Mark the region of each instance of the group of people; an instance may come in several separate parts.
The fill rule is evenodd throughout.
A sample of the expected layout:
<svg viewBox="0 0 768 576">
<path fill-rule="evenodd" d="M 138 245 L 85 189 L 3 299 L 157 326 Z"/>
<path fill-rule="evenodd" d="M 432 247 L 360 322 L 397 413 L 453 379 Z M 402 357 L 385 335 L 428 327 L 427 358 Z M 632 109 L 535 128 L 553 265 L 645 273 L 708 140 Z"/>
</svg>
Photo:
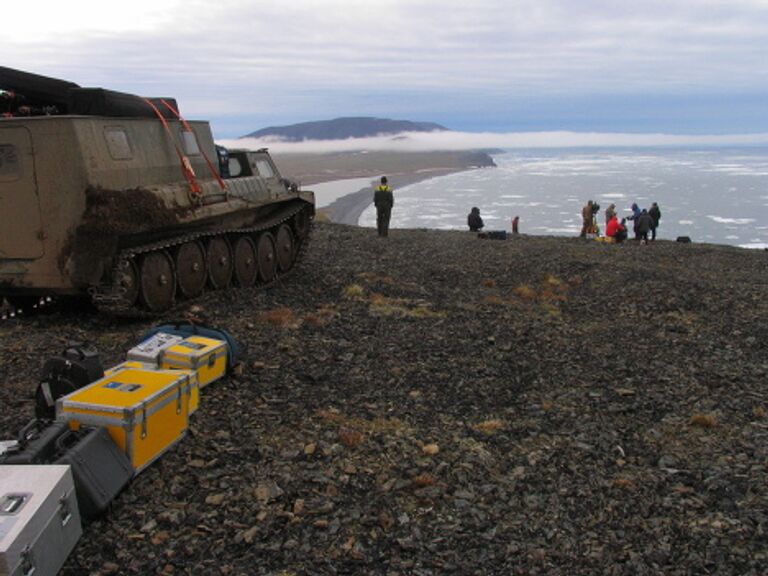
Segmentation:
<svg viewBox="0 0 768 576">
<path fill-rule="evenodd" d="M 628 234 L 626 224 L 626 220 L 631 220 L 633 224 L 634 239 L 645 244 L 656 239 L 656 231 L 660 224 L 661 212 L 657 203 L 653 202 L 650 209 L 640 209 L 636 202 L 631 205 L 632 214 L 626 218 L 622 218 L 619 222 L 615 204 L 611 204 L 606 210 L 605 214 L 606 222 L 606 228 L 605 233 L 606 237 L 613 238 L 615 242 L 620 243 L 627 239 Z M 582 211 L 584 222 L 582 230 L 582 236 L 586 236 L 587 224 L 586 215 L 589 211 L 590 226 L 594 226 L 595 216 L 600 206 L 590 200 Z"/>
<path fill-rule="evenodd" d="M 375 189 L 374 194 L 374 203 L 377 215 L 377 229 L 379 237 L 387 237 L 388 235 L 391 214 L 394 203 L 394 196 L 392 188 L 388 184 L 388 180 L 386 176 L 381 176 L 380 183 Z M 467 221 L 470 231 L 477 232 L 481 231 L 484 225 L 479 208 L 473 207 L 467 219 Z M 519 216 L 515 216 L 512 220 L 512 230 L 514 234 L 518 234 Z"/>
<path fill-rule="evenodd" d="M 626 221 L 631 220 L 633 224 L 634 239 L 643 243 L 656 240 L 656 231 L 660 224 L 661 212 L 657 203 L 653 202 L 649 209 L 640 209 L 636 202 L 631 207 L 632 214 L 619 221 L 615 204 L 610 204 L 605 212 L 605 235 L 618 243 L 623 242 L 628 236 Z M 380 180 L 380 184 L 374 191 L 374 203 L 377 213 L 377 222 L 378 236 L 387 237 L 394 199 L 393 189 L 388 185 L 387 177 L 383 176 Z M 580 236 L 585 238 L 589 235 L 599 236 L 599 227 L 597 223 L 597 217 L 600 207 L 597 202 L 589 200 L 582 210 L 583 225 Z M 467 218 L 467 224 L 471 232 L 480 232 L 484 226 L 479 208 L 473 206 Z M 519 216 L 515 216 L 512 220 L 512 230 L 514 234 L 518 233 Z"/>
</svg>

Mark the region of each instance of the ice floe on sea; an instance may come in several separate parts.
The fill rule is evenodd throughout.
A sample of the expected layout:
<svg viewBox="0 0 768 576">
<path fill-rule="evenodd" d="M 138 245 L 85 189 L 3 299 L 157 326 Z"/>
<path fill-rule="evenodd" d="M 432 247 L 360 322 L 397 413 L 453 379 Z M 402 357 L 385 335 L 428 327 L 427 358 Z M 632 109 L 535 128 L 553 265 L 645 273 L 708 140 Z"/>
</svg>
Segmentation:
<svg viewBox="0 0 768 576">
<path fill-rule="evenodd" d="M 715 222 L 723 224 L 729 224 L 742 225 L 749 224 L 755 222 L 755 219 L 751 218 L 730 218 L 712 215 L 707 215 L 707 217 Z"/>
</svg>

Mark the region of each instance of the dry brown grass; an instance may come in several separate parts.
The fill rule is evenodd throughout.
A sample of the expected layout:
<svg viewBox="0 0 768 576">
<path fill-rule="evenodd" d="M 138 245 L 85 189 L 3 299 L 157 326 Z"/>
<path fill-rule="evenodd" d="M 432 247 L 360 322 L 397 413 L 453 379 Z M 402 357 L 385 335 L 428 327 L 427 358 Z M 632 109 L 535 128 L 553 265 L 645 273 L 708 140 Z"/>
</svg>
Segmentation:
<svg viewBox="0 0 768 576">
<path fill-rule="evenodd" d="M 613 487 L 626 490 L 631 490 L 635 488 L 635 483 L 630 479 L 621 477 L 617 478 L 613 482 Z"/>
<path fill-rule="evenodd" d="M 514 288 L 513 292 L 522 299 L 531 301 L 536 300 L 538 295 L 535 289 L 530 286 L 526 284 L 521 284 Z"/>
<path fill-rule="evenodd" d="M 766 409 L 761 406 L 757 406 L 753 408 L 753 415 L 758 418 L 765 418 L 766 416 Z"/>
<path fill-rule="evenodd" d="M 538 289 L 528 284 L 521 284 L 514 288 L 513 293 L 519 298 L 523 300 L 540 302 L 545 308 L 551 307 L 556 303 L 565 302 L 567 299 L 567 292 L 569 288 L 569 283 L 550 274 L 543 278 Z"/>
<path fill-rule="evenodd" d="M 370 284 L 374 284 L 395 285 L 395 280 L 390 276 L 382 275 L 372 272 L 362 272 L 357 275 L 360 279 Z"/>
<path fill-rule="evenodd" d="M 316 212 L 314 219 L 317 222 L 329 222 L 331 221 L 329 215 L 322 209 L 318 209 Z"/>
<path fill-rule="evenodd" d="M 318 327 L 326 326 L 337 314 L 336 308 L 333 306 L 323 306 L 313 313 L 307 313 L 304 317 L 304 321 L 308 324 Z"/>
<path fill-rule="evenodd" d="M 484 303 L 494 305 L 504 305 L 505 301 L 497 294 L 492 294 L 484 297 L 483 300 Z"/>
<path fill-rule="evenodd" d="M 474 425 L 473 429 L 486 435 L 492 435 L 501 430 L 505 428 L 504 422 L 498 419 L 490 419 Z"/>
<path fill-rule="evenodd" d="M 409 430 L 407 426 L 401 419 L 393 418 L 377 417 L 371 420 L 355 417 L 349 417 L 341 413 L 335 409 L 328 409 L 326 410 L 319 410 L 316 414 L 324 424 L 342 429 L 360 430 L 370 434 L 381 434 L 379 433 L 399 435 Z"/>
<path fill-rule="evenodd" d="M 365 289 L 361 285 L 357 284 L 352 284 L 345 287 L 343 291 L 343 296 L 348 299 L 355 300 L 360 300 L 364 299 L 365 295 Z"/>
<path fill-rule="evenodd" d="M 698 413 L 700 414 L 695 414 L 691 417 L 690 422 L 691 425 L 703 428 L 714 428 L 717 424 L 716 418 L 711 415 Z"/>
<path fill-rule="evenodd" d="M 435 485 L 437 483 L 437 479 L 432 475 L 428 473 L 423 473 L 416 476 L 412 479 L 412 484 L 417 488 L 422 488 Z"/>
<path fill-rule="evenodd" d="M 436 318 L 445 317 L 444 313 L 434 311 L 430 307 L 429 302 L 408 300 L 401 298 L 389 298 L 380 293 L 372 292 L 369 298 L 370 305 L 369 311 L 372 315 L 379 316 L 394 316 L 423 319 L 428 318 Z"/>
<path fill-rule="evenodd" d="M 341 444 L 349 448 L 355 448 L 359 446 L 363 443 L 365 437 L 363 433 L 354 429 L 342 427 L 338 432 L 338 439 Z"/>
<path fill-rule="evenodd" d="M 497 285 L 497 281 L 493 279 L 484 279 L 482 283 L 484 287 L 489 288 L 495 288 Z"/>
<path fill-rule="evenodd" d="M 269 310 L 261 313 L 258 317 L 259 322 L 283 328 L 294 328 L 300 325 L 301 321 L 290 308 L 279 308 L 277 309 Z"/>
</svg>

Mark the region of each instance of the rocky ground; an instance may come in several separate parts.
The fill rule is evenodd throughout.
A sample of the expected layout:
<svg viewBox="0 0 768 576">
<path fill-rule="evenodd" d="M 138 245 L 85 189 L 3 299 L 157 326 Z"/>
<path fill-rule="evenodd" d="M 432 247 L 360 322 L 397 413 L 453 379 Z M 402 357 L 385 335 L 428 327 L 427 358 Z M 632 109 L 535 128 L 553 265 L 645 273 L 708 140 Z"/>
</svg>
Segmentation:
<svg viewBox="0 0 768 576">
<path fill-rule="evenodd" d="M 721 246 L 671 243 L 608 245 L 578 239 L 525 236 L 504 241 L 481 240 L 466 232 L 395 230 L 388 239 L 379 239 L 372 230 L 318 223 L 303 264 L 290 279 L 269 290 L 237 290 L 226 296 L 210 294 L 196 303 L 195 313 L 233 333 L 247 348 L 241 372 L 206 388 L 185 440 L 139 476 L 120 494 L 107 517 L 88 525 L 62 574 L 417 574 L 765 574 L 768 569 L 768 269 L 768 253 Z M 75 338 L 98 345 L 107 364 L 117 363 L 151 323 L 110 320 L 93 314 L 57 311 L 44 316 L 0 322 L 0 433 L 9 438 L 33 413 L 31 397 L 41 361 Z"/>
</svg>

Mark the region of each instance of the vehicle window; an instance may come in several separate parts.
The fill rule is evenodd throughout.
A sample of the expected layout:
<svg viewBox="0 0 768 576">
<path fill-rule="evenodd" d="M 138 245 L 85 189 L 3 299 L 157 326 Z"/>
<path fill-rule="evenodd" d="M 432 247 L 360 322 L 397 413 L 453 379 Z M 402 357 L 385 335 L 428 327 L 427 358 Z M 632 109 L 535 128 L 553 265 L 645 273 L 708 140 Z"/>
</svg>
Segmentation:
<svg viewBox="0 0 768 576">
<path fill-rule="evenodd" d="M 259 174 L 260 175 L 265 178 L 270 178 L 274 177 L 274 173 L 271 166 L 267 160 L 263 159 L 256 159 L 256 167 Z"/>
<path fill-rule="evenodd" d="M 19 160 L 18 154 L 15 146 L 8 144 L 2 144 L 0 147 L 0 179 L 4 181 L 9 181 L 16 180 L 21 177 L 21 164 Z"/>
<path fill-rule="evenodd" d="M 119 127 L 107 127 L 103 130 L 108 149 L 113 160 L 127 160 L 132 159 L 132 152 L 126 131 Z"/>
<path fill-rule="evenodd" d="M 241 163 L 237 157 L 230 156 L 228 166 L 229 164 L 229 171 L 230 177 L 234 178 L 241 176 L 243 172 Z"/>
<path fill-rule="evenodd" d="M 189 156 L 193 156 L 200 155 L 200 150 L 194 133 L 183 129 L 182 134 L 182 140 L 185 152 Z"/>
</svg>

